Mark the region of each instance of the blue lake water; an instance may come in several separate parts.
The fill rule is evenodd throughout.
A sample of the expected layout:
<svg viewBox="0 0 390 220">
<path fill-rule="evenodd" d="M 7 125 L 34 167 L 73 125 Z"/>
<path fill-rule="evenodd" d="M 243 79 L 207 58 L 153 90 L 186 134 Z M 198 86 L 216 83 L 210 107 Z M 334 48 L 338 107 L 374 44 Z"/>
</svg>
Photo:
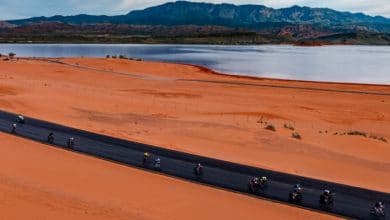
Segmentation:
<svg viewBox="0 0 390 220">
<path fill-rule="evenodd" d="M 390 47 L 386 46 L 334 46 L 312 47 L 301 47 L 285 45 L 232 46 L 196 45 L 148 45 L 126 44 L 0 44 L 0 53 L 14 52 L 19 56 L 52 57 L 104 57 L 108 54 L 113 55 L 123 54 L 129 57 L 142 58 L 146 60 L 185 63 L 202 65 L 217 71 L 234 74 L 264 77 L 305 80 L 386 84 L 390 85 Z"/>
</svg>

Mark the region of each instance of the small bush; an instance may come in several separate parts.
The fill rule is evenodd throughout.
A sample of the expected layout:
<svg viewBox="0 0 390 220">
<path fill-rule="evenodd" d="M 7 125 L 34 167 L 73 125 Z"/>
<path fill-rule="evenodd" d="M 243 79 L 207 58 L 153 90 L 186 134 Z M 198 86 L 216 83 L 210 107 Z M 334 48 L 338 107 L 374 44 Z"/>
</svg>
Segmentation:
<svg viewBox="0 0 390 220">
<path fill-rule="evenodd" d="M 111 56 L 110 55 L 106 55 L 106 58 L 110 58 Z"/>
<path fill-rule="evenodd" d="M 294 131 L 296 129 L 290 124 L 284 124 L 284 128 Z"/>
<path fill-rule="evenodd" d="M 112 55 L 112 58 L 115 59 L 118 57 L 116 55 Z"/>
<path fill-rule="evenodd" d="M 12 58 L 16 56 L 16 54 L 12 52 L 11 52 L 8 54 L 10 58 Z"/>
<path fill-rule="evenodd" d="M 127 56 L 123 55 L 120 55 L 119 58 L 122 59 L 127 59 Z"/>
<path fill-rule="evenodd" d="M 301 135 L 297 132 L 293 132 L 292 135 L 293 138 L 301 140 L 299 139 L 302 139 Z"/>
<path fill-rule="evenodd" d="M 135 60 L 137 61 L 143 61 L 143 59 L 139 58 L 137 59 Z"/>
<path fill-rule="evenodd" d="M 367 137 L 367 134 L 363 132 L 359 131 L 351 131 L 346 134 L 350 135 L 354 135 Z"/>
<path fill-rule="evenodd" d="M 270 124 L 268 124 L 265 128 L 265 129 L 273 131 L 276 131 L 276 129 L 274 125 Z"/>
</svg>

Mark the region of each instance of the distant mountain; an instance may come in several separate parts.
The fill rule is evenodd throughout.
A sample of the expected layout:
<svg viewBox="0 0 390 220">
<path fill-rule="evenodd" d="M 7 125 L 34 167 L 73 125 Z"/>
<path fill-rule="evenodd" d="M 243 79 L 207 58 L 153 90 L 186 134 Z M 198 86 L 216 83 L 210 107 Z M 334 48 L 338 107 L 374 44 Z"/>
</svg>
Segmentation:
<svg viewBox="0 0 390 220">
<path fill-rule="evenodd" d="M 256 30 L 263 29 L 265 26 L 285 24 L 313 24 L 327 27 L 335 25 L 350 28 L 353 26 L 362 26 L 373 29 L 378 26 L 384 30 L 390 30 L 390 19 L 380 16 L 370 16 L 360 13 L 341 12 L 326 8 L 314 8 L 294 6 L 289 8 L 275 9 L 260 5 L 243 5 L 200 3 L 182 1 L 177 1 L 141 10 L 133 11 L 125 15 L 113 16 L 102 16 L 84 15 L 68 16 L 38 17 L 27 19 L 7 21 L 8 23 L 16 25 L 26 25 L 44 22 L 61 22 L 75 25 L 107 23 L 116 24 L 149 25 L 166 25 L 170 26 L 177 25 L 210 25 L 234 27 L 248 28 Z"/>
<path fill-rule="evenodd" d="M 12 28 L 17 26 L 15 25 L 4 21 L 0 21 L 0 28 Z"/>
<path fill-rule="evenodd" d="M 38 17 L 26 19 L 6 21 L 0 22 L 0 42 L 34 42 L 43 43 L 48 42 L 105 43 L 177 43 L 250 44 L 275 43 L 298 43 L 302 45 L 306 43 L 318 45 L 322 42 L 326 44 L 371 44 L 390 45 L 390 19 L 380 16 L 370 16 L 360 13 L 341 12 L 327 8 L 314 8 L 294 6 L 287 8 L 275 9 L 260 5 L 245 5 L 198 3 L 178 1 L 131 12 L 125 15 L 111 16 L 102 15 L 98 16 L 81 14 L 82 15 L 68 16 Z"/>
</svg>

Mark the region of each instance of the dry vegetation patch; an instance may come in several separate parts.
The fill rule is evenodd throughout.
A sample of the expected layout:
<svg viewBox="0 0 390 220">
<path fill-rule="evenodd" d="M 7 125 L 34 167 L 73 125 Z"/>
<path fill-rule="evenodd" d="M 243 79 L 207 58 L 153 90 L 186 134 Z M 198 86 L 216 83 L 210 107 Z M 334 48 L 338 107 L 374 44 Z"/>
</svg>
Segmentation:
<svg viewBox="0 0 390 220">
<path fill-rule="evenodd" d="M 274 125 L 270 124 L 269 124 L 264 128 L 271 131 L 276 131 L 276 129 Z"/>
<path fill-rule="evenodd" d="M 292 137 L 299 140 L 303 138 L 302 137 L 298 132 L 293 132 L 292 135 Z"/>
<path fill-rule="evenodd" d="M 294 131 L 296 129 L 290 124 L 284 124 L 284 128 Z"/>
</svg>

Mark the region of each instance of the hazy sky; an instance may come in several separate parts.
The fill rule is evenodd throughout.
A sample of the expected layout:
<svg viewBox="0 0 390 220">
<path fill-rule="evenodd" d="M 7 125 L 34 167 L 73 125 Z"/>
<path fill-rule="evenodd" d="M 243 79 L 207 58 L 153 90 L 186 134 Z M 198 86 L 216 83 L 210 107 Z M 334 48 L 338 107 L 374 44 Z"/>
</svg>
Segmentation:
<svg viewBox="0 0 390 220">
<path fill-rule="evenodd" d="M 0 0 L 0 20 L 23 18 L 35 16 L 50 16 L 59 14 L 64 15 L 71 15 L 83 13 L 88 14 L 106 14 L 108 15 L 123 14 L 135 9 L 142 9 L 146 7 L 168 2 L 167 0 Z M 239 4 L 261 4 L 275 8 L 288 7 L 294 5 L 317 7 L 329 7 L 337 10 L 359 12 L 363 12 L 370 15 L 382 15 L 390 18 L 390 0 L 226 0 L 222 1 L 218 0 L 192 0 L 199 2 L 210 2 L 219 3 L 221 2 Z"/>
</svg>

